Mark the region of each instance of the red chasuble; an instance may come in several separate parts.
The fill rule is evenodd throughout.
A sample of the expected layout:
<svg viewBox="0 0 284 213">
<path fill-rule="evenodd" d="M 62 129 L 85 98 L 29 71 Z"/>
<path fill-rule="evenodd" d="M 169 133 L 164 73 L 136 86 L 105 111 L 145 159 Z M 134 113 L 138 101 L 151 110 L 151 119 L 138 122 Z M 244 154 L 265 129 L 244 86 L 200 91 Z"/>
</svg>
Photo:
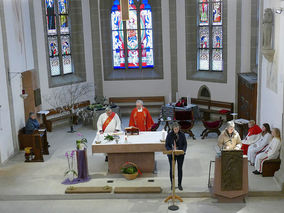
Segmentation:
<svg viewBox="0 0 284 213">
<path fill-rule="evenodd" d="M 150 131 L 152 126 L 154 123 L 150 114 L 148 110 L 144 107 L 143 106 L 143 111 L 139 113 L 137 108 L 133 109 L 133 110 L 130 117 L 129 126 L 133 126 L 139 128 L 139 131 Z"/>
<path fill-rule="evenodd" d="M 115 114 L 113 111 L 112 114 L 109 116 L 108 117 L 104 123 L 102 127 L 103 132 L 104 132 L 106 128 L 112 120 L 114 118 Z"/>
</svg>

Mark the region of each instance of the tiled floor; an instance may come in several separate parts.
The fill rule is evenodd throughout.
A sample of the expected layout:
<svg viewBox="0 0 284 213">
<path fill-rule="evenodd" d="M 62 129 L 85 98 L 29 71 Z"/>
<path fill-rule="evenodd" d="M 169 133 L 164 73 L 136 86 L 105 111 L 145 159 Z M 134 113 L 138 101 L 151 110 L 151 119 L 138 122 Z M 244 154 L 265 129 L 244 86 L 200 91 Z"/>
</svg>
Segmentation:
<svg viewBox="0 0 284 213">
<path fill-rule="evenodd" d="M 172 203 L 164 203 L 162 199 L 116 199 L 112 200 L 108 199 L 100 199 L 98 200 L 58 200 L 36 201 L 5 201 L 0 202 L 0 212 L 11 213 L 19 212 L 24 213 L 31 213 L 35 212 L 48 213 L 76 213 L 80 212 L 85 213 L 124 213 L 128 212 L 135 213 L 164 213 L 169 212 L 168 207 Z M 246 203 L 216 203 L 216 201 L 210 198 L 192 198 L 190 199 L 184 199 L 184 203 L 176 203 L 179 207 L 178 213 L 266 213 L 270 212 L 277 213 L 283 213 L 284 199 L 278 198 L 248 198 Z"/>
<path fill-rule="evenodd" d="M 64 155 L 66 151 L 69 151 L 75 148 L 75 141 L 78 137 L 75 132 L 74 134 L 67 133 L 68 126 L 56 126 L 54 131 L 48 134 L 48 140 L 51 146 L 49 156 L 44 156 L 46 162 L 40 163 L 24 163 L 24 153 L 20 152 L 5 165 L 0 168 L 0 199 L 8 195 L 30 195 L 34 196 L 39 195 L 63 195 L 67 186 L 60 184 L 64 179 L 63 173 L 67 167 L 67 162 Z M 167 157 L 161 153 L 157 153 L 156 157 L 158 174 L 145 174 L 141 177 L 131 181 L 125 180 L 120 174 L 116 175 L 109 175 L 107 172 L 107 163 L 104 162 L 104 154 L 98 154 L 92 155 L 91 150 L 91 144 L 96 134 L 91 126 L 79 126 L 75 129 L 84 135 L 88 140 L 88 156 L 89 172 L 92 178 L 90 182 L 79 184 L 82 186 L 103 186 L 107 185 L 114 186 L 161 186 L 165 194 L 170 193 L 170 183 L 168 175 L 169 171 L 169 167 Z M 193 131 L 197 138 L 197 140 L 188 139 L 188 149 L 184 164 L 183 185 L 184 189 L 183 193 L 203 192 L 208 193 L 209 191 L 207 186 L 208 176 L 209 161 L 214 160 L 215 154 L 215 146 L 217 142 L 217 138 L 215 134 L 210 135 L 207 139 L 201 140 L 199 135 L 203 129 L 201 122 L 197 122 L 194 126 Z M 249 165 L 249 191 L 279 191 L 280 187 L 276 183 L 272 177 L 264 178 L 260 176 L 256 176 L 252 174 L 253 168 Z M 127 127 L 128 119 L 123 118 L 123 127 Z M 114 183 L 108 184 L 106 180 L 113 179 Z M 153 183 L 148 182 L 149 178 L 154 179 Z"/>
</svg>

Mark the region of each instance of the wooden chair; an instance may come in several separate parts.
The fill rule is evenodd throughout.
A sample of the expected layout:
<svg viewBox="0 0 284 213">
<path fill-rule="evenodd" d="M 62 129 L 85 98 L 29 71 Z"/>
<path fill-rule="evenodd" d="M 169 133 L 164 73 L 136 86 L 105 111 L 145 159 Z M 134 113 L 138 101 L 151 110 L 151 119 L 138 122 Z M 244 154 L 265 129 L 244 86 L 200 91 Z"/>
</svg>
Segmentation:
<svg viewBox="0 0 284 213">
<path fill-rule="evenodd" d="M 201 133 L 202 139 L 203 139 L 208 136 L 209 133 L 213 133 L 214 132 L 218 134 L 218 136 L 219 136 L 221 132 L 219 131 L 221 130 L 219 130 L 223 123 L 223 120 L 220 116 L 220 119 L 216 121 L 206 121 L 203 119 L 202 121 L 205 128 L 205 129 L 202 133 L 202 135 Z"/>
<path fill-rule="evenodd" d="M 151 128 L 151 131 L 157 131 L 157 129 L 158 129 L 161 122 L 159 118 L 158 123 L 154 123 Z"/>
<path fill-rule="evenodd" d="M 193 128 L 194 124 L 194 117 L 193 112 L 192 110 L 188 111 L 178 111 L 174 110 L 174 120 L 178 122 L 180 126 L 180 127 L 183 132 L 189 134 L 195 141 L 195 137 L 192 131 L 190 130 Z"/>
<path fill-rule="evenodd" d="M 49 145 L 47 139 L 46 129 L 45 131 L 37 131 L 37 130 L 32 134 L 25 134 L 25 128 L 23 128 L 19 130 L 18 138 L 19 142 L 19 146 L 20 150 L 24 150 L 27 147 L 32 147 L 33 154 L 35 155 L 35 156 L 32 161 L 33 162 L 43 162 L 43 155 L 48 155 L 49 153 L 49 149 L 48 151 Z"/>
<path fill-rule="evenodd" d="M 21 128 L 19 132 L 18 137 L 20 145 L 20 150 L 24 150 L 27 147 L 32 147 L 32 152 L 34 156 L 32 160 L 28 161 L 31 162 L 42 162 L 44 161 L 43 156 L 43 142 L 42 135 L 38 133 L 29 134 L 25 134 L 24 128 Z"/>
<path fill-rule="evenodd" d="M 262 176 L 265 177 L 273 177 L 275 172 L 279 170 L 280 168 L 281 161 L 279 157 L 278 159 L 273 159 L 264 161 L 263 163 Z"/>
</svg>

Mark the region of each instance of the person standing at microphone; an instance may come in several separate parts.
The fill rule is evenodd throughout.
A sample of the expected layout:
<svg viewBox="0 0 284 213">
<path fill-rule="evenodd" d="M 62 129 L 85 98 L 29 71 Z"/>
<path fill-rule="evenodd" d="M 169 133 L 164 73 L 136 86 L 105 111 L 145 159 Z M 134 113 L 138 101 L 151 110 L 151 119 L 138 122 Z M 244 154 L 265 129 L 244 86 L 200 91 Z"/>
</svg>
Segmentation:
<svg viewBox="0 0 284 213">
<path fill-rule="evenodd" d="M 183 190 L 182 183 L 182 172 L 183 174 L 182 168 L 187 147 L 187 141 L 184 133 L 180 131 L 180 127 L 178 123 L 174 123 L 172 126 L 172 131 L 167 135 L 166 140 L 165 146 L 167 150 L 183 150 L 184 152 L 184 154 L 176 156 L 175 157 L 176 162 L 177 160 L 178 174 L 178 189 L 182 191 Z M 172 155 L 167 155 L 168 157 L 169 162 L 170 166 L 170 172 L 171 190 L 172 188 Z"/>
</svg>

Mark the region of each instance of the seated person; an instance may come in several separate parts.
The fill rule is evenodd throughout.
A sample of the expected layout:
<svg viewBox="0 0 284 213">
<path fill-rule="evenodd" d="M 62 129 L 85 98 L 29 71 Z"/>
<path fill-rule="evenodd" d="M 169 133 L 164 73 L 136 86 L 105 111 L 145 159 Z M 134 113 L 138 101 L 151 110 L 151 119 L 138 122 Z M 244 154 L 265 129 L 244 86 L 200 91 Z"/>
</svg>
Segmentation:
<svg viewBox="0 0 284 213">
<path fill-rule="evenodd" d="M 249 146 L 247 156 L 248 154 L 248 161 L 250 161 L 250 164 L 253 166 L 255 162 L 255 159 L 256 155 L 264 151 L 264 150 L 270 142 L 272 139 L 270 127 L 268 123 L 264 123 L 262 127 L 262 130 L 261 137 L 258 141 L 253 144 Z"/>
<path fill-rule="evenodd" d="M 154 123 L 148 109 L 143 106 L 143 101 L 141 100 L 137 100 L 136 103 L 136 108 L 132 110 L 130 117 L 129 125 L 130 127 L 133 126 L 139 128 L 139 131 L 151 131 L 151 128 Z"/>
<path fill-rule="evenodd" d="M 262 131 L 260 127 L 257 125 L 256 125 L 254 120 L 250 120 L 252 121 L 249 121 L 248 126 L 249 128 L 248 133 L 245 139 L 243 140 L 242 141 L 242 148 L 240 148 L 244 151 L 243 154 L 246 155 L 247 155 L 247 151 L 250 145 L 254 143 L 260 139 Z"/>
<path fill-rule="evenodd" d="M 34 112 L 30 112 L 29 115 L 29 117 L 26 123 L 25 130 L 25 134 L 33 134 L 36 129 L 37 131 L 40 127 L 40 125 L 36 118 L 36 114 Z"/>
<path fill-rule="evenodd" d="M 121 122 L 119 116 L 114 112 L 111 111 L 113 110 L 109 107 L 108 106 L 105 110 L 105 113 L 101 114 L 97 122 L 97 128 L 98 132 L 102 134 L 103 133 L 111 133 L 121 131 Z"/>
<path fill-rule="evenodd" d="M 274 128 L 273 130 L 272 128 L 272 133 L 273 139 L 265 149 L 264 152 L 259 153 L 256 157 L 255 162 L 255 171 L 252 172 L 257 175 L 259 174 L 262 174 L 263 162 L 267 160 L 273 159 L 277 159 L 279 157 L 281 145 L 281 140 L 280 131 L 278 128 Z"/>
<path fill-rule="evenodd" d="M 240 149 L 242 144 L 241 141 L 239 134 L 234 128 L 234 126 L 235 126 L 233 121 L 229 121 L 228 123 L 227 121 L 227 125 L 225 130 L 221 132 L 220 136 L 218 138 L 218 145 L 221 150 L 223 149 L 226 150 L 238 150 Z"/>
</svg>

